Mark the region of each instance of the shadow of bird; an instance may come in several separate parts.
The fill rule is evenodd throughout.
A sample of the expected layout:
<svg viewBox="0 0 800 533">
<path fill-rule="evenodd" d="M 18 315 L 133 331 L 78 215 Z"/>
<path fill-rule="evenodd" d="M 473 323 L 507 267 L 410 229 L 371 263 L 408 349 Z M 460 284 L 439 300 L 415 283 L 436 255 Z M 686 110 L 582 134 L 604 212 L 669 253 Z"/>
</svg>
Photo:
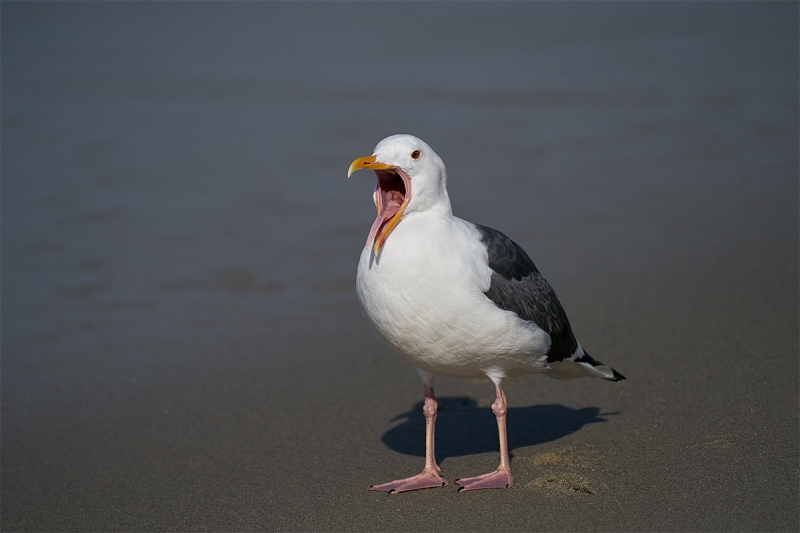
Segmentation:
<svg viewBox="0 0 800 533">
<path fill-rule="evenodd" d="M 466 397 L 440 397 L 436 429 L 437 459 L 442 460 L 447 457 L 463 456 L 497 451 L 496 419 L 490 407 L 479 407 L 474 399 Z M 522 407 L 510 407 L 507 412 L 509 431 L 508 440 L 509 450 L 550 442 L 578 431 L 587 424 L 607 421 L 600 414 L 600 409 L 594 406 L 576 409 L 556 404 Z M 425 457 L 425 421 L 422 410 L 422 402 L 417 402 L 411 409 L 391 420 L 405 420 L 382 435 L 382 440 L 390 449 L 403 454 Z"/>
</svg>

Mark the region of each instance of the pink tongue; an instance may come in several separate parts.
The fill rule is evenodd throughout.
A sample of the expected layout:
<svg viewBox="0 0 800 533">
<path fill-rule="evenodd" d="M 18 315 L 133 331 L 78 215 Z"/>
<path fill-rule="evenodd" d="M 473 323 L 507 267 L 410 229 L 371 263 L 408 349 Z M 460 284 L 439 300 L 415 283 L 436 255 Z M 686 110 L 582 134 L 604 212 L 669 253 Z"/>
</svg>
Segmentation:
<svg viewBox="0 0 800 533">
<path fill-rule="evenodd" d="M 367 245 L 373 245 L 375 239 L 382 226 L 388 222 L 399 210 L 402 204 L 403 199 L 403 195 L 397 191 L 391 191 L 387 193 L 383 193 L 381 205 L 382 205 L 381 213 L 377 217 L 373 223 L 367 241 Z"/>
<path fill-rule="evenodd" d="M 366 244 L 369 246 L 373 245 L 375 239 L 377 234 L 382 226 L 391 219 L 393 215 L 397 212 L 398 208 L 393 206 L 391 209 L 386 210 L 380 215 L 378 215 L 372 225 Z"/>
</svg>

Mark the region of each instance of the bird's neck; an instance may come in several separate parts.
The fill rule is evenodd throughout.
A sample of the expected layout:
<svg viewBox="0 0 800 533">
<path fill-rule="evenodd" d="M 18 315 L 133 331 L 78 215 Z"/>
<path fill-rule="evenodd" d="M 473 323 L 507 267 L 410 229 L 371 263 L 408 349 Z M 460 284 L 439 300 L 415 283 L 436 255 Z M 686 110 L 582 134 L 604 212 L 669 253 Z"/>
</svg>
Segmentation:
<svg viewBox="0 0 800 533">
<path fill-rule="evenodd" d="M 434 214 L 447 217 L 452 215 L 452 208 L 451 203 L 446 191 L 442 195 L 428 201 L 423 204 L 418 204 L 412 211 L 408 212 L 409 214 L 414 212 Z"/>
</svg>

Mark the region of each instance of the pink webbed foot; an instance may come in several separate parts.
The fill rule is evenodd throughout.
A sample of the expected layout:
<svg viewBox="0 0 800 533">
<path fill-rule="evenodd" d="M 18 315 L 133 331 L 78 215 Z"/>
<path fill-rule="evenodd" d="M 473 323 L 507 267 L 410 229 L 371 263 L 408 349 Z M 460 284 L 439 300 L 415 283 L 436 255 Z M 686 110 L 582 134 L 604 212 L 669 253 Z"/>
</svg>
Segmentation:
<svg viewBox="0 0 800 533">
<path fill-rule="evenodd" d="M 454 480 L 460 487 L 458 491 L 499 488 L 510 488 L 513 484 L 513 477 L 510 470 L 503 470 L 499 469 L 493 472 L 473 477 L 458 479 Z"/>
<path fill-rule="evenodd" d="M 435 471 L 423 470 L 423 472 L 415 476 L 378 485 L 371 486 L 369 490 L 389 492 L 391 494 L 396 494 L 404 492 L 429 488 L 436 488 L 448 485 L 448 482 Z"/>
</svg>

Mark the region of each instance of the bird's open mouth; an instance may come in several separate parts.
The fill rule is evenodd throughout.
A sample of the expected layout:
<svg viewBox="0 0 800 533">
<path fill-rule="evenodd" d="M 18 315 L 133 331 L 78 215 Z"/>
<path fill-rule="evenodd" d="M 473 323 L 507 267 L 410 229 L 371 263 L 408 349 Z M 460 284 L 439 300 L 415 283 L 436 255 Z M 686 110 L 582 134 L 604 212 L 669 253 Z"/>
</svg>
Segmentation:
<svg viewBox="0 0 800 533">
<path fill-rule="evenodd" d="M 377 178 L 377 185 L 374 195 L 374 199 L 377 210 L 377 217 L 372 226 L 367 241 L 367 245 L 372 244 L 375 257 L 379 254 L 390 233 L 401 219 L 411 199 L 411 179 L 407 173 L 396 166 L 377 161 L 377 155 L 373 155 L 355 159 L 348 169 L 348 177 L 360 169 L 371 169 L 375 171 Z"/>
<path fill-rule="evenodd" d="M 377 183 L 375 193 L 375 202 L 377 210 L 377 216 L 372 226 L 366 244 L 372 243 L 375 255 L 378 255 L 390 233 L 400 220 L 411 198 L 411 181 L 409 176 L 401 169 L 394 167 L 382 169 L 374 169 L 377 176 Z"/>
</svg>

